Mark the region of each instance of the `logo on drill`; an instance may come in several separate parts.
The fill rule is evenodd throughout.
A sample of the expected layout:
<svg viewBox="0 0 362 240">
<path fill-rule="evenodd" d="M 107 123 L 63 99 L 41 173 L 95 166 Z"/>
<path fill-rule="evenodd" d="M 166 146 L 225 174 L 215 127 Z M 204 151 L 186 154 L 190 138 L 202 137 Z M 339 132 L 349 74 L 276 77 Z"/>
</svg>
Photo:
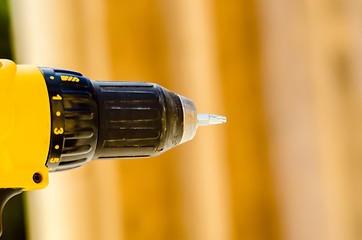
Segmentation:
<svg viewBox="0 0 362 240">
<path fill-rule="evenodd" d="M 61 80 L 63 81 L 72 82 L 79 82 L 80 81 L 79 78 L 70 76 L 61 76 Z"/>
</svg>

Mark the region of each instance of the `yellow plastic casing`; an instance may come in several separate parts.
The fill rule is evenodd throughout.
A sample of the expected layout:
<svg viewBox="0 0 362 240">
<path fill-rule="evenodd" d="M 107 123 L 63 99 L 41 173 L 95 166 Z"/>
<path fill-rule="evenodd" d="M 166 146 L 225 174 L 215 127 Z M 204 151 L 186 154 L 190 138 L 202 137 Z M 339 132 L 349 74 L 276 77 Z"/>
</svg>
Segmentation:
<svg viewBox="0 0 362 240">
<path fill-rule="evenodd" d="M 31 190 L 42 189 L 48 185 L 48 169 L 46 166 L 50 142 L 51 124 L 51 113 L 47 87 L 43 76 L 40 70 L 36 66 L 20 65 L 16 65 L 13 61 L 0 59 L 0 188 L 22 188 L 26 191 Z M 38 184 L 33 180 L 33 176 L 37 173 L 41 175 L 41 180 Z"/>
</svg>

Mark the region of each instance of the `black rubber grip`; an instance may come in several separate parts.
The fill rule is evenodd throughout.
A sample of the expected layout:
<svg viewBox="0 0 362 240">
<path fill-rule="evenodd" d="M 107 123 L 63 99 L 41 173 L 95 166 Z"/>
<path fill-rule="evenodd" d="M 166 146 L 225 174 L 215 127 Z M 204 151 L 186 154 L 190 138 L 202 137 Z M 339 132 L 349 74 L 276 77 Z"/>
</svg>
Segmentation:
<svg viewBox="0 0 362 240">
<path fill-rule="evenodd" d="M 181 140 L 183 128 L 183 115 L 181 101 L 177 95 L 155 84 L 136 82 L 103 82 L 91 81 L 95 90 L 98 104 L 99 114 L 99 133 L 97 146 L 94 159 L 111 159 L 148 157 L 155 156 L 177 145 Z"/>
</svg>

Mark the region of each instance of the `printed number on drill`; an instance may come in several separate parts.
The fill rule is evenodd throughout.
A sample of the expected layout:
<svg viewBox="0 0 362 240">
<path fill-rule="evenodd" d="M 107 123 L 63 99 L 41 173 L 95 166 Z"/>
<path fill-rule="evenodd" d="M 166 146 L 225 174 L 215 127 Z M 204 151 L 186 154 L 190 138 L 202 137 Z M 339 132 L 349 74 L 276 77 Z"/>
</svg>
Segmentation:
<svg viewBox="0 0 362 240">
<path fill-rule="evenodd" d="M 58 93 L 57 95 L 52 97 L 53 100 L 62 100 L 62 98 Z"/>
<path fill-rule="evenodd" d="M 59 162 L 59 158 L 51 158 L 49 161 L 52 163 L 56 163 Z"/>
<path fill-rule="evenodd" d="M 64 133 L 64 129 L 62 128 L 57 129 L 59 128 L 55 128 L 54 130 L 54 134 L 59 135 Z"/>
</svg>

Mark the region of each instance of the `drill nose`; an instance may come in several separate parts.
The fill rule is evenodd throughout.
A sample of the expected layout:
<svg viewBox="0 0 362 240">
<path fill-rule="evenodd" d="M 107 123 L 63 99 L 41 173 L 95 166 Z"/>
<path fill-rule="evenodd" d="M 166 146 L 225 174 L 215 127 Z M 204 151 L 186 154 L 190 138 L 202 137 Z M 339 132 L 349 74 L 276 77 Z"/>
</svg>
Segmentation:
<svg viewBox="0 0 362 240">
<path fill-rule="evenodd" d="M 205 126 L 224 123 L 226 122 L 226 117 L 224 116 L 215 115 L 207 114 L 197 114 L 196 108 L 195 105 L 192 100 L 189 99 L 179 95 L 182 104 L 183 110 L 183 136 L 181 141 L 180 144 L 190 140 L 193 139 L 196 133 L 198 126 Z"/>
<path fill-rule="evenodd" d="M 197 114 L 195 105 L 192 100 L 189 99 L 179 95 L 179 97 L 181 101 L 183 112 L 183 135 L 180 144 L 181 144 L 194 138 L 198 126 L 197 123 Z"/>
</svg>

